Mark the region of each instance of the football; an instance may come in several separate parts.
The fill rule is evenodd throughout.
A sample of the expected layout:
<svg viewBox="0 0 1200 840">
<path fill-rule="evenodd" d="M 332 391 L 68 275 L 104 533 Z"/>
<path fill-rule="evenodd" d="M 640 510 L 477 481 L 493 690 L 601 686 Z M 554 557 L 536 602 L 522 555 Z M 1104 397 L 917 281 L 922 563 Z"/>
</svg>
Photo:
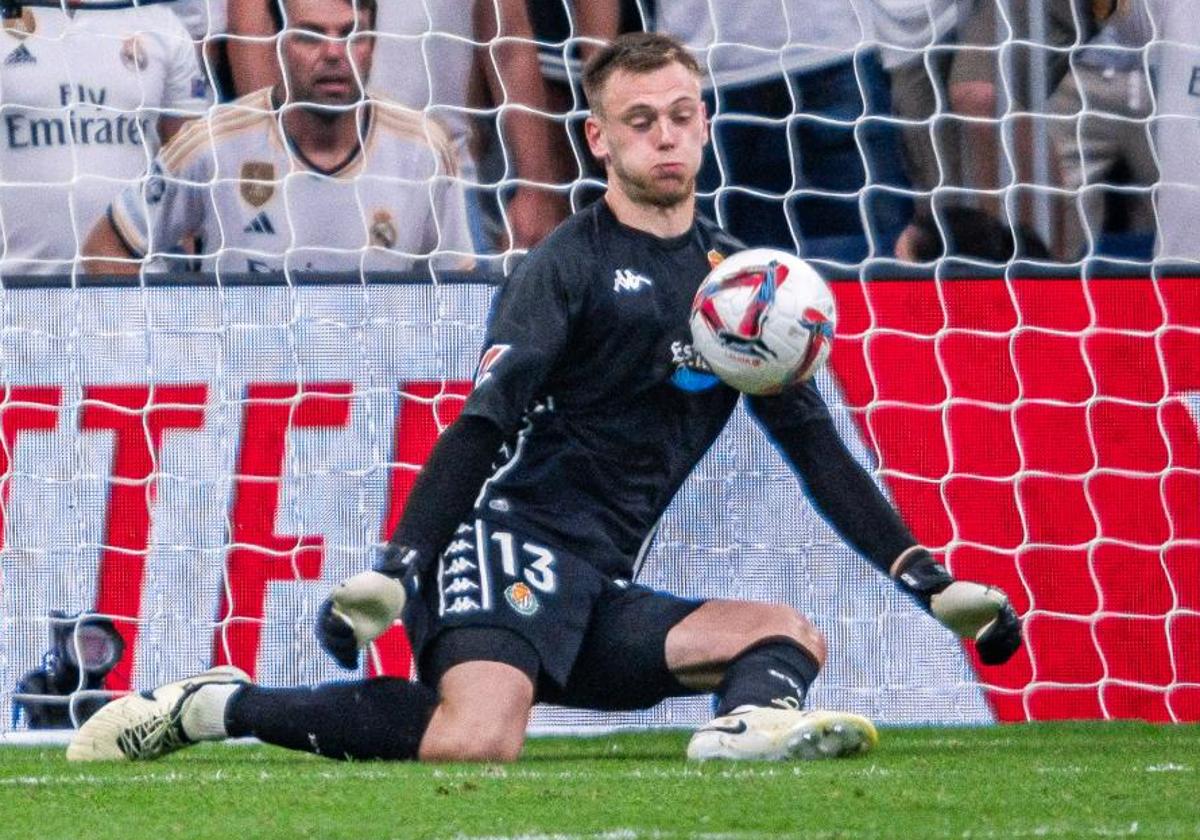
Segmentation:
<svg viewBox="0 0 1200 840">
<path fill-rule="evenodd" d="M 776 394 L 811 377 L 827 359 L 834 334 L 836 315 L 834 299 L 827 284 L 813 267 L 794 255 L 775 249 L 759 248 L 739 252 L 724 259 L 707 276 L 694 297 L 690 321 L 693 346 L 720 380 L 744 393 L 759 395 Z"/>
</svg>

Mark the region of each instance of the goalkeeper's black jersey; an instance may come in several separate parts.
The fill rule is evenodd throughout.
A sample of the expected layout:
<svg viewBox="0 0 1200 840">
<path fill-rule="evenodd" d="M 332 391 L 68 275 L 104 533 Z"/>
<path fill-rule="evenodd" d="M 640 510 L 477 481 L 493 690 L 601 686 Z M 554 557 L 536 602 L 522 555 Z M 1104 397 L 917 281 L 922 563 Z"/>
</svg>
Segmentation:
<svg viewBox="0 0 1200 840">
<path fill-rule="evenodd" d="M 714 260 L 738 247 L 715 227 L 699 222 L 682 236 L 665 240 L 620 224 L 602 199 L 571 217 L 527 257 L 497 296 L 473 389 L 463 413 L 482 416 L 516 433 L 477 500 L 476 515 L 570 549 L 610 576 L 628 576 L 666 506 L 726 423 L 740 395 L 694 365 L 688 324 L 691 300 Z M 776 417 L 793 424 L 828 411 L 811 384 L 785 397 L 755 399 L 757 414 L 770 425 Z"/>
</svg>

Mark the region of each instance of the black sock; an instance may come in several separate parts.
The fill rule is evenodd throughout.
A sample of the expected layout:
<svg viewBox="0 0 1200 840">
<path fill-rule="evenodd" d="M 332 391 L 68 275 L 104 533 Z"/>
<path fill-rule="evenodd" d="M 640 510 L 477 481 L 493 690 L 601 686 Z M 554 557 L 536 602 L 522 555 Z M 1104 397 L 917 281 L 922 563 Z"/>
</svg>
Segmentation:
<svg viewBox="0 0 1200 840">
<path fill-rule="evenodd" d="M 764 706 L 799 703 L 796 708 L 802 707 L 809 687 L 821 669 L 817 660 L 806 650 L 793 641 L 779 638 L 764 641 L 744 652 L 729 665 L 717 691 L 718 701 L 716 713 L 720 717 L 743 705 Z"/>
<path fill-rule="evenodd" d="M 399 760 L 414 759 L 436 703 L 436 693 L 426 686 L 398 678 L 383 677 L 362 681 L 328 683 L 313 687 L 291 688 L 268 688 L 250 685 L 232 694 L 225 713 L 225 724 L 230 737 L 254 736 L 267 743 L 338 759 L 378 759 Z"/>
</svg>

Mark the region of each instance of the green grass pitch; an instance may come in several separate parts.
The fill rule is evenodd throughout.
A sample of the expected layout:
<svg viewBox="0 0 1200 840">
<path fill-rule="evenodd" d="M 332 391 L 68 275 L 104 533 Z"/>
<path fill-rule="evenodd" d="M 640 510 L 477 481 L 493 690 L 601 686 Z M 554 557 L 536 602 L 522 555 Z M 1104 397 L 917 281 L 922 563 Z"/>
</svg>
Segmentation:
<svg viewBox="0 0 1200 840">
<path fill-rule="evenodd" d="M 506 766 L 339 763 L 267 747 L 203 745 L 155 763 L 71 765 L 57 748 L 10 747 L 0 749 L 0 836 L 31 840 L 169 838 L 236 840 L 261 837 L 366 838 L 690 838 L 819 838 L 1200 837 L 1200 726 L 1083 723 L 975 728 L 884 729 L 879 749 L 869 755 L 841 761 L 776 764 L 687 763 L 682 756 L 688 735 L 678 732 L 531 740 L 520 762 Z"/>
</svg>

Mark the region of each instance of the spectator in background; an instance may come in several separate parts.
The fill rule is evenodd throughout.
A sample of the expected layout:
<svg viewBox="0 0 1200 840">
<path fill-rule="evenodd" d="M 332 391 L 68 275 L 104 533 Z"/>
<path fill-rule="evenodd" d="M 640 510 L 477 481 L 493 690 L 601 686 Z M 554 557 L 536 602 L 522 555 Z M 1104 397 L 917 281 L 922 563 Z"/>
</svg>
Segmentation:
<svg viewBox="0 0 1200 840">
<path fill-rule="evenodd" d="M 716 190 L 716 205 L 725 228 L 749 244 L 798 249 L 802 255 L 854 262 L 875 254 L 888 254 L 911 212 L 911 201 L 899 191 L 907 190 L 894 123 L 884 118 L 891 112 L 887 81 L 872 43 L 871 18 L 859 16 L 858 0 L 747 0 L 737 3 L 711 3 L 707 0 L 675 0 L 658 4 L 655 29 L 679 37 L 703 60 L 716 160 L 701 173 L 701 192 Z"/>
<path fill-rule="evenodd" d="M 61 9 L 25 7 L 19 17 L 4 19 L 0 39 L 0 89 L 4 108 L 0 115 L 0 273 L 70 273 L 87 234 L 125 183 L 141 178 L 162 140 L 172 137 L 188 118 L 197 116 L 208 107 L 208 87 L 187 32 L 167 6 L 111 10 L 78 9 L 69 14 Z"/>
<path fill-rule="evenodd" d="M 576 0 L 559 0 L 552 2 L 528 1 L 529 17 L 538 48 L 541 71 L 546 83 L 551 113 L 563 123 L 565 130 L 554 133 L 560 148 L 554 153 L 569 164 L 568 178 L 572 183 L 572 205 L 576 210 L 603 192 L 604 169 L 588 150 L 583 127 L 588 111 L 581 84 L 583 63 L 604 44 L 627 32 L 643 31 L 646 25 L 643 16 L 653 7 L 644 0 L 618 0 L 614 2 L 580 2 Z"/>
<path fill-rule="evenodd" d="M 487 45 L 480 53 L 491 108 L 498 108 L 495 127 L 502 152 L 502 188 L 507 244 L 521 248 L 531 248 L 552 231 L 566 216 L 568 209 L 566 193 L 548 189 L 548 185 L 568 185 L 571 180 L 567 157 L 561 141 L 564 131 L 563 125 L 551 116 L 547 89 L 538 61 L 537 47 L 524 0 L 477 0 L 474 4 L 475 39 Z"/>
<path fill-rule="evenodd" d="M 913 263 L 929 263 L 948 257 L 1004 264 L 1020 259 L 1045 261 L 1050 259 L 1050 252 L 1038 235 L 1025 226 L 1017 225 L 1015 237 L 1012 227 L 987 212 L 974 208 L 952 205 L 938 209 L 937 214 L 922 211 L 917 214 L 896 243 L 895 256 L 899 261 Z"/>
<path fill-rule="evenodd" d="M 470 268 L 474 262 L 454 150 L 444 131 L 417 112 L 365 94 L 360 81 L 369 75 L 373 55 L 375 0 L 274 0 L 274 13 L 281 24 L 285 12 L 290 25 L 279 46 L 285 76 L 281 82 L 214 110 L 213 115 L 180 133 L 155 160 L 145 184 L 127 187 L 95 226 L 84 247 L 88 270 L 101 273 L 137 272 L 146 258 L 158 256 L 189 237 L 199 237 L 204 268 L 232 271 L 313 270 L 408 270 L 427 262 L 438 268 Z"/>
<path fill-rule="evenodd" d="M 1059 201 L 1062 233 L 1055 254 L 1061 260 L 1072 261 L 1107 249 L 1101 241 L 1106 228 L 1106 206 L 1121 201 L 1128 214 L 1123 255 L 1150 258 L 1154 226 L 1154 210 L 1150 194 L 1158 175 L 1148 122 L 1154 101 L 1145 61 L 1146 33 L 1139 33 L 1136 21 L 1130 15 L 1120 15 L 1111 20 L 1089 44 L 1072 56 L 1072 72 L 1066 74 L 1049 103 L 1051 113 L 1065 117 L 1049 123 L 1062 188 L 1070 193 Z M 1127 187 L 1140 188 L 1140 192 L 1107 189 L 1119 174 Z"/>
<path fill-rule="evenodd" d="M 587 106 L 582 89 L 582 70 L 584 62 L 605 43 L 626 32 L 643 31 L 645 27 L 644 13 L 652 6 L 644 0 L 618 0 L 614 2 L 589 2 L 578 0 L 558 0 L 551 2 L 527 1 L 529 18 L 536 41 L 542 73 L 546 81 L 552 108 L 557 113 L 586 110 Z M 590 158 L 586 145 L 580 153 Z"/>
<path fill-rule="evenodd" d="M 889 77 L 893 115 L 901 121 L 907 180 L 918 193 L 916 215 L 931 215 L 935 193 L 940 188 L 954 189 L 962 184 L 962 139 L 957 124 L 946 116 L 947 84 L 955 52 L 955 28 L 958 20 L 959 0 L 875 0 L 870 6 L 873 26 L 879 45 L 881 62 Z"/>
<path fill-rule="evenodd" d="M 518 182 L 506 205 L 506 236 L 515 247 L 530 247 L 547 234 L 566 214 L 567 202 L 556 191 L 535 185 L 560 185 L 567 181 L 563 159 L 549 152 L 554 146 L 552 121 L 544 116 L 548 104 L 523 0 L 430 0 L 420 3 L 380 2 L 375 65 L 370 88 L 424 114 L 426 118 L 440 123 L 449 133 L 460 162 L 461 177 L 469 186 L 479 183 L 473 128 L 486 87 L 499 110 L 507 165 L 505 180 Z M 279 82 L 279 68 L 274 41 L 277 30 L 270 14 L 272 0 L 229 0 L 229 58 L 236 91 L 241 94 Z M 485 233 L 479 190 L 468 191 L 472 235 L 479 250 L 490 250 L 494 244 Z M 485 42 L 488 46 L 478 50 L 473 42 Z"/>
<path fill-rule="evenodd" d="M 172 8 L 184 24 L 194 41 L 199 43 L 225 32 L 227 24 L 227 0 L 174 0 L 166 5 Z"/>
<path fill-rule="evenodd" d="M 228 66 L 225 52 L 227 25 L 227 0 L 170 0 L 167 7 L 174 10 L 193 39 L 197 53 L 216 98 L 223 101 L 232 98 L 232 84 L 228 77 Z"/>
<path fill-rule="evenodd" d="M 964 186 L 976 192 L 993 191 L 979 198 L 980 205 L 1001 218 L 1003 198 L 995 192 L 1012 184 L 1032 184 L 1033 134 L 1031 118 L 1018 115 L 1051 94 L 1067 71 L 1071 46 L 1087 42 L 1106 13 L 1099 8 L 1111 0 L 1035 0 L 996 0 L 959 0 L 958 52 L 951 71 L 949 94 L 952 111 L 963 119 L 964 149 Z M 1044 9 L 1043 39 L 1031 25 L 1030 12 Z M 1037 67 L 1044 69 L 1041 88 L 1034 90 Z M 1032 214 L 1024 207 L 1020 214 L 1025 219 Z"/>
<path fill-rule="evenodd" d="M 1149 43 L 1148 63 L 1155 73 L 1155 107 L 1152 119 L 1152 133 L 1161 176 L 1154 198 L 1158 223 L 1157 258 L 1171 260 L 1200 260 L 1200 238 L 1197 234 L 1197 222 L 1200 218 L 1200 54 L 1200 13 L 1193 4 L 1176 0 L 1118 0 L 1116 14 L 1129 17 L 1139 37 Z"/>
</svg>

